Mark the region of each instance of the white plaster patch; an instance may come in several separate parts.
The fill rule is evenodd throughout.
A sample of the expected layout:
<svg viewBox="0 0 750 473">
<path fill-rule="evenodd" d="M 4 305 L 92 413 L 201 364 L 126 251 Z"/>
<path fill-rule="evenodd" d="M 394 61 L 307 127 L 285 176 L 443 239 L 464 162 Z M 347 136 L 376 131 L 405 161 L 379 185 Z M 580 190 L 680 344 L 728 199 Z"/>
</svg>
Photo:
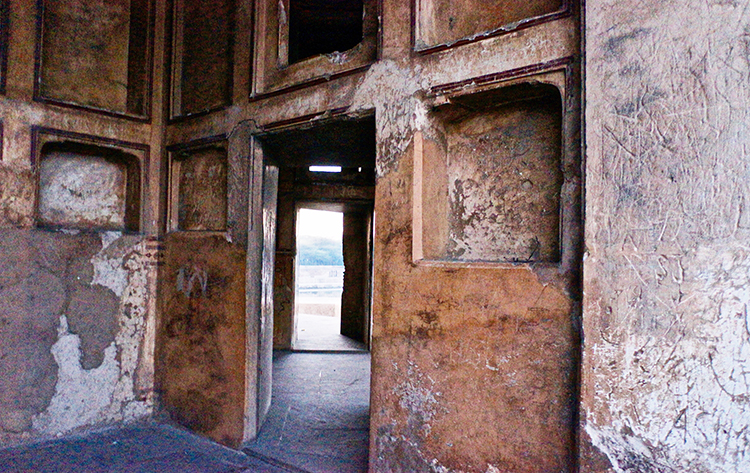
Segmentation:
<svg viewBox="0 0 750 473">
<path fill-rule="evenodd" d="M 125 172 L 117 165 L 102 159 L 80 156 L 69 153 L 51 153 L 41 161 L 40 170 L 39 215 L 43 222 L 60 225 L 75 225 L 83 222 L 97 226 L 123 225 L 125 221 Z"/>
<path fill-rule="evenodd" d="M 376 119 L 379 141 L 384 148 L 378 154 L 379 158 L 376 164 L 377 176 L 384 176 L 396 162 L 398 158 L 407 148 L 411 142 L 416 119 L 422 112 L 423 107 L 416 95 L 417 91 L 426 89 L 430 86 L 425 78 L 421 76 L 419 68 L 400 67 L 395 61 L 386 60 L 375 64 L 368 71 L 354 96 L 350 110 L 355 111 L 375 108 L 377 112 Z"/>
<path fill-rule="evenodd" d="M 115 358 L 116 349 L 113 343 L 104 350 L 104 360 L 99 368 L 85 371 L 80 364 L 80 338 L 68 332 L 67 319 L 65 315 L 61 315 L 58 341 L 53 346 L 51 351 L 59 368 L 54 396 L 47 410 L 33 419 L 33 428 L 47 434 L 58 434 L 70 431 L 78 427 L 92 423 L 111 402 L 119 372 L 119 366 Z"/>
<path fill-rule="evenodd" d="M 114 292 L 121 299 L 128 282 L 128 272 L 124 269 L 122 258 L 114 257 L 109 256 L 106 251 L 109 246 L 122 235 L 120 232 L 105 232 L 101 234 L 102 244 L 102 250 L 91 259 L 91 262 L 94 267 L 94 274 L 92 284 L 97 284 L 106 287 Z"/>
<path fill-rule="evenodd" d="M 95 269 L 94 284 L 100 284 L 113 290 L 121 299 L 118 315 L 119 329 L 112 344 L 105 349 L 103 363 L 96 369 L 86 370 L 81 367 L 80 338 L 76 335 L 69 333 L 66 315 L 61 316 L 57 342 L 53 345 L 52 353 L 58 365 L 58 378 L 53 398 L 47 410 L 33 419 L 33 427 L 40 432 L 51 435 L 60 435 L 80 427 L 109 422 L 130 422 L 150 415 L 153 409 L 153 400 L 151 396 L 141 399 L 135 394 L 138 390 L 134 378 L 140 367 L 140 354 L 144 343 L 152 347 L 152 343 L 145 339 L 147 327 L 153 314 L 149 314 L 149 290 L 152 271 L 145 242 L 139 242 L 134 246 L 110 247 L 120 235 L 114 232 L 101 235 L 104 249 L 92 259 Z"/>
<path fill-rule="evenodd" d="M 410 419 L 418 424 L 420 429 L 425 437 L 429 436 L 432 428 L 430 422 L 436 414 L 441 393 L 432 391 L 434 383 L 428 376 L 429 387 L 425 387 L 424 377 L 416 365 L 410 362 L 407 372 L 407 381 L 393 388 L 393 392 L 398 396 L 400 406 L 409 413 Z"/>
</svg>

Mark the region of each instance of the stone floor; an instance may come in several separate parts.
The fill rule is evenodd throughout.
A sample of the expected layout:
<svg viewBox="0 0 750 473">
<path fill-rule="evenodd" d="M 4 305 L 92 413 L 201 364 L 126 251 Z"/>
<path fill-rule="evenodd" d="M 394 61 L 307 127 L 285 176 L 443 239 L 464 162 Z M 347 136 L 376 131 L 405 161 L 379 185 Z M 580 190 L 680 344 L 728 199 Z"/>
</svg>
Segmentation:
<svg viewBox="0 0 750 473">
<path fill-rule="evenodd" d="M 111 429 L 74 437 L 69 437 L 34 445 L 0 451 L 0 472 L 29 473 L 154 473 L 170 472 L 193 473 L 237 473 L 242 472 L 285 473 L 293 470 L 220 446 L 203 438 L 170 426 L 145 423 L 118 429 Z"/>
<path fill-rule="evenodd" d="M 272 458 L 306 471 L 317 473 L 359 473 L 367 470 L 369 422 L 370 356 L 367 352 L 334 354 L 287 352 L 274 352 L 274 389 L 271 409 L 256 441 L 248 446 L 244 451 L 257 456 Z"/>
<path fill-rule="evenodd" d="M 366 471 L 369 427 L 369 354 L 365 352 L 336 354 L 276 352 L 274 356 L 274 383 L 273 405 L 258 438 L 241 452 L 226 448 L 173 426 L 144 423 L 49 441 L 0 451 L 0 472 L 27 473 L 154 473 L 169 472 L 192 473 L 287 473 L 318 472 L 357 473 Z"/>
<path fill-rule="evenodd" d="M 340 352 L 356 352 L 365 350 L 365 345 L 352 339 L 340 334 L 340 318 L 309 314 L 299 314 L 297 324 L 297 339 L 294 345 L 294 351 Z"/>
</svg>

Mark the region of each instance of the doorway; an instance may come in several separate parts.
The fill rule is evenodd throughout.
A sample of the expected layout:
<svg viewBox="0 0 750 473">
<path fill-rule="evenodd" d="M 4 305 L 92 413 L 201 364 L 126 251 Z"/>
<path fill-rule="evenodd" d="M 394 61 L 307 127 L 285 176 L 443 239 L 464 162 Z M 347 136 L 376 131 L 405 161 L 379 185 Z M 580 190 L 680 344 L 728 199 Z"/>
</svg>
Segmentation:
<svg viewBox="0 0 750 473">
<path fill-rule="evenodd" d="M 346 347 L 346 338 L 341 335 L 341 299 L 344 284 L 343 237 L 343 213 L 336 211 L 318 210 L 307 208 L 299 208 L 297 214 L 297 258 L 294 305 L 295 329 L 295 342 L 293 348 L 298 351 L 335 350 L 340 347 Z"/>
<path fill-rule="evenodd" d="M 247 446 L 246 451 L 310 471 L 365 471 L 369 435 L 370 343 L 372 261 L 372 229 L 375 185 L 375 129 L 373 116 L 354 120 L 342 119 L 312 124 L 299 128 L 282 128 L 257 137 L 263 165 L 277 170 L 272 188 L 278 189 L 273 200 L 276 210 L 263 215 L 274 214 L 275 225 L 266 232 L 275 234 L 274 259 L 257 264 L 263 276 L 262 292 L 269 290 L 272 301 L 272 316 L 261 318 L 272 322 L 273 358 L 262 356 L 258 365 L 259 378 L 258 403 L 264 414 L 259 416 L 257 440 Z M 338 463 L 356 457 L 356 461 L 346 466 L 323 463 L 336 458 Z M 265 283 L 269 272 L 273 275 L 272 284 Z M 312 458 L 324 461 L 313 468 Z"/>
</svg>

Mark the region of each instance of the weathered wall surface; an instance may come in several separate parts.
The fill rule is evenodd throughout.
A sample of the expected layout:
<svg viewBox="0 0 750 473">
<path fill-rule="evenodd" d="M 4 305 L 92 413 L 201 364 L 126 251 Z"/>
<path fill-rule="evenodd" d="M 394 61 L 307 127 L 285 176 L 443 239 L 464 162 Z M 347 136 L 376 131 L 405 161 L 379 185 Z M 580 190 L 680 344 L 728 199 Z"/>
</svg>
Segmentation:
<svg viewBox="0 0 750 473">
<path fill-rule="evenodd" d="M 243 424 L 245 377 L 245 253 L 221 236 L 206 236 L 200 233 L 179 232 L 170 234 L 165 241 L 165 262 L 160 283 L 160 319 L 157 331 L 157 386 L 161 403 L 174 421 L 224 444 L 237 447 L 243 439 Z"/>
<path fill-rule="evenodd" d="M 576 305 L 563 290 L 564 284 L 549 284 L 528 268 L 505 269 L 420 266 L 411 262 L 411 168 L 404 159 L 400 168 L 379 179 L 376 199 L 375 258 L 372 399 L 371 467 L 373 471 L 481 471 L 552 472 L 567 471 L 573 464 L 573 427 L 576 398 L 574 385 L 577 362 L 577 337 L 572 322 Z"/>
<path fill-rule="evenodd" d="M 42 80 L 39 87 L 43 97 L 121 112 L 127 112 L 128 60 L 128 51 L 130 27 L 130 2 L 126 0 L 93 2 L 77 0 L 69 2 L 44 1 L 44 15 L 41 54 Z"/>
<path fill-rule="evenodd" d="M 298 129 L 314 144 L 325 137 L 325 151 L 335 155 L 346 138 L 315 133 L 326 126 L 314 124 L 375 115 L 376 176 L 374 232 L 373 353 L 370 470 L 383 472 L 412 471 L 471 472 L 501 471 L 528 472 L 570 471 L 574 467 L 578 353 L 577 250 L 571 241 L 580 241 L 580 232 L 566 231 L 559 243 L 566 248 L 564 263 L 548 262 L 540 265 L 504 263 L 417 264 L 413 258 L 413 168 L 415 135 L 425 133 L 433 99 L 432 89 L 456 83 L 471 87 L 474 80 L 489 80 L 488 88 L 505 86 L 503 77 L 514 77 L 528 68 L 566 74 L 567 63 L 574 63 L 579 50 L 576 12 L 540 25 L 434 54 L 417 55 L 411 49 L 410 2 L 384 0 L 381 7 L 380 58 L 363 71 L 361 57 L 319 57 L 295 64 L 282 79 L 277 74 L 276 0 L 258 2 L 255 53 L 251 99 L 241 95 L 245 83 L 235 82 L 235 105 L 222 111 L 168 125 L 166 141 L 171 145 L 227 133 L 240 137 L 260 133 L 266 155 L 272 155 L 268 146 L 274 133 L 278 147 Z M 562 102 L 565 165 L 561 165 L 566 188 L 576 188 L 578 145 L 575 138 L 579 109 L 573 92 Z M 262 275 L 258 265 L 247 274 L 248 283 L 257 284 Z M 577 205 L 574 191 L 559 205 L 568 209 Z M 257 240 L 248 250 L 248 260 L 259 257 Z M 248 312 L 248 323 L 256 323 L 259 310 Z M 292 280 L 278 278 L 276 289 Z M 572 74 L 566 92 L 576 88 Z M 301 82 L 313 79 L 317 82 L 298 87 Z M 348 76 L 335 74 L 355 68 Z M 250 64 L 236 63 L 236 71 Z M 284 267 L 292 267 L 287 253 Z M 249 385 L 248 398 L 257 387 Z M 292 330 L 287 319 L 282 327 Z"/>
<path fill-rule="evenodd" d="M 748 305 L 750 301 L 750 206 L 750 161 L 747 154 L 750 139 L 749 1 L 616 1 L 588 2 L 586 17 L 586 90 L 587 196 L 584 328 L 584 360 L 582 402 L 583 431 L 618 472 L 701 472 L 722 473 L 750 471 L 750 410 Z M 610 471 L 600 455 L 599 467 L 587 471 Z"/>
<path fill-rule="evenodd" d="M 153 407 L 150 384 L 152 354 L 148 350 L 148 338 L 153 336 L 154 313 L 148 311 L 154 278 L 151 254 L 143 237 L 125 236 L 117 232 L 68 234 L 35 230 L 0 230 L 0 254 L 4 255 L 0 269 L 0 410 L 0 445 L 34 437 L 47 437 L 98 424 L 133 420 L 149 415 Z"/>
<path fill-rule="evenodd" d="M 151 111 L 143 109 L 145 91 L 140 89 L 140 105 L 130 105 L 133 79 L 133 43 L 144 47 L 150 34 L 140 30 L 134 43 L 127 5 L 140 5 L 136 0 L 87 8 L 86 2 L 69 2 L 64 5 L 28 0 L 7 1 L 9 13 L 6 86 L 0 101 L 3 152 L 0 158 L 0 446 L 54 436 L 91 427 L 130 421 L 148 416 L 154 411 L 153 366 L 157 241 L 153 236 L 160 204 L 147 184 L 134 192 L 136 217 L 131 233 L 93 231 L 98 223 L 84 220 L 90 209 L 100 209 L 103 222 L 122 222 L 122 206 L 96 205 L 91 199 L 113 198 L 96 194 L 79 167 L 54 164 L 47 170 L 67 180 L 68 193 L 87 201 L 66 209 L 70 218 L 56 223 L 66 228 L 56 232 L 37 229 L 40 212 L 38 198 L 43 144 L 32 130 L 50 130 L 47 142 L 59 144 L 85 135 L 105 148 L 125 142 L 138 148 L 137 165 L 141 183 L 147 183 L 159 168 L 150 162 L 149 145 L 158 150 L 163 136 L 152 132 L 152 124 L 99 114 L 96 110 L 54 106 L 34 99 L 38 92 L 48 98 L 146 116 Z M 50 60 L 35 72 L 37 27 L 46 23 L 52 30 L 40 52 Z M 163 67 L 157 64 L 151 72 L 139 49 L 139 67 L 161 82 Z M 155 107 L 151 117 L 156 124 L 161 120 L 161 107 Z M 39 6 L 50 6 L 50 16 L 42 17 Z M 154 28 L 162 30 L 163 13 Z"/>
</svg>

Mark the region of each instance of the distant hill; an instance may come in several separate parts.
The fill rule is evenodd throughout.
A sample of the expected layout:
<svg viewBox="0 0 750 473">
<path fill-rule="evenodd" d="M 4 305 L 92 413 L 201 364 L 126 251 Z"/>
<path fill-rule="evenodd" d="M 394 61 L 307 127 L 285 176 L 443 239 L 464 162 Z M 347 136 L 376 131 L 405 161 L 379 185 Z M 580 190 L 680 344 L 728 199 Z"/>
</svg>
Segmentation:
<svg viewBox="0 0 750 473">
<path fill-rule="evenodd" d="M 340 240 L 314 236 L 303 236 L 298 239 L 298 260 L 300 265 L 308 266 L 313 265 L 343 266 L 342 248 L 342 244 Z"/>
</svg>

